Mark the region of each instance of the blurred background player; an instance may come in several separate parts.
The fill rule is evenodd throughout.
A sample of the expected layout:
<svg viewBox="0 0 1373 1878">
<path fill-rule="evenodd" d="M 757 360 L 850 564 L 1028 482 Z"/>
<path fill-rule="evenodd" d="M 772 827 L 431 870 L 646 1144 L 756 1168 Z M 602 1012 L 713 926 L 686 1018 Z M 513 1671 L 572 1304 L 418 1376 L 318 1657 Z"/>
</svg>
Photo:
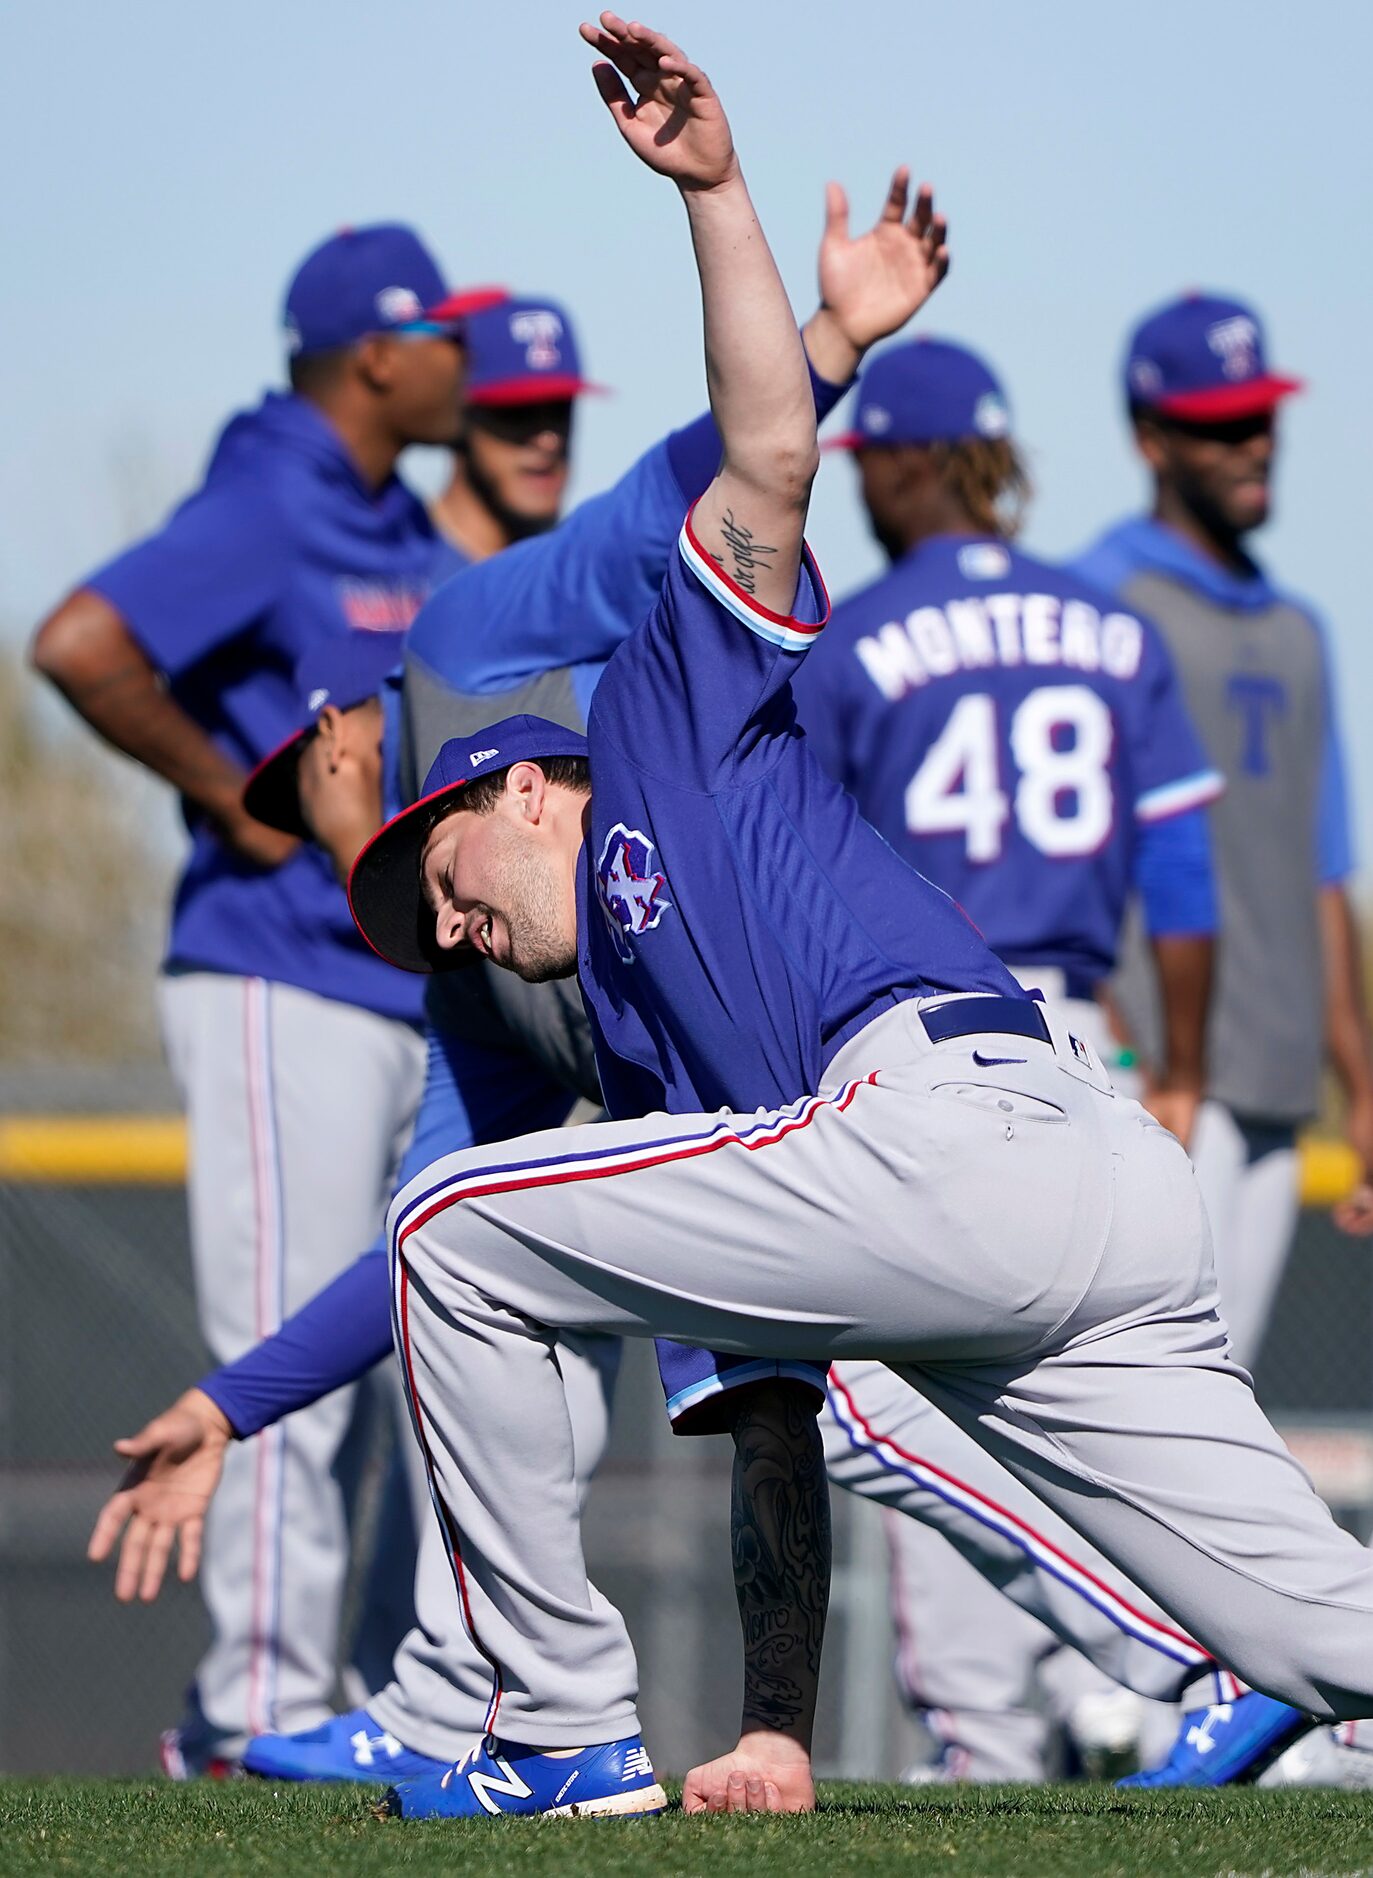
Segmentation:
<svg viewBox="0 0 1373 1878">
<path fill-rule="evenodd" d="M 1113 1053 L 1095 993 L 1112 968 L 1128 894 L 1142 891 L 1166 1015 L 1166 1052 L 1154 1100 L 1162 1116 L 1185 1140 L 1201 1092 L 1201 1047 L 1215 920 L 1205 808 L 1221 788 L 1186 718 L 1166 650 L 1152 628 L 1076 578 L 1012 548 L 1030 490 L 1002 386 L 983 360 L 959 345 L 923 338 L 874 357 L 859 382 L 855 426 L 832 446 L 852 450 L 871 531 L 892 562 L 887 574 L 845 601 L 793 682 L 799 714 L 816 752 L 900 854 L 957 900 L 1021 982 L 1042 988 L 1108 1061 Z M 1043 1625 L 1000 1595 L 929 1524 L 888 1515 L 899 1688 L 940 1745 L 934 1776 L 983 1781 L 1044 1779 L 1052 1722 L 1035 1690 L 1037 1664 L 1056 1644 Z M 880 1366 L 835 1365 L 825 1439 L 834 1476 L 884 1472 L 892 1502 L 949 1489 L 920 1465 L 936 1423 L 933 1411 Z M 1080 1719 L 1119 1716 L 1118 1691 L 1078 1658 L 1083 1673 L 1074 1708 Z"/>
<path fill-rule="evenodd" d="M 450 482 L 431 508 L 431 519 L 454 555 L 454 566 L 469 565 L 556 524 L 567 492 L 575 400 L 599 388 L 583 377 L 574 327 L 564 309 L 550 299 L 512 298 L 470 314 L 463 329 L 466 356 L 462 422 Z"/>
<path fill-rule="evenodd" d="M 1082 575 L 1151 614 L 1172 650 L 1190 712 L 1227 787 L 1212 816 L 1222 933 L 1207 1044 L 1207 1085 L 1191 1148 L 1211 1222 L 1222 1304 L 1237 1361 L 1255 1369 L 1299 1212 L 1296 1130 L 1319 1108 L 1321 1071 L 1328 1062 L 1346 1097 L 1345 1129 L 1365 1177 L 1333 1217 L 1351 1234 L 1373 1233 L 1373 1085 L 1357 925 L 1346 885 L 1355 867 L 1329 645 L 1313 609 L 1271 580 L 1249 550 L 1249 536 L 1269 519 L 1280 404 L 1302 384 L 1269 368 L 1261 317 L 1237 298 L 1192 294 L 1167 304 L 1141 321 L 1128 342 L 1124 388 L 1135 443 L 1153 483 L 1150 512 L 1110 528 L 1075 564 Z M 1147 963 L 1132 948 L 1114 993 L 1147 1064 L 1158 1062 L 1158 1020 Z M 1346 1740 L 1368 1737 L 1367 1723 L 1345 1725 Z"/>
<path fill-rule="evenodd" d="M 317 1290 L 379 1228 L 424 1074 L 417 989 L 362 946 L 331 868 L 318 850 L 257 821 L 243 808 L 243 778 L 299 721 L 292 672 L 302 650 L 353 636 L 384 636 L 393 655 L 436 578 L 437 538 L 424 509 L 394 471 L 409 444 L 452 444 L 459 434 L 460 318 L 473 302 L 451 295 L 428 251 L 408 227 L 386 223 L 337 234 L 308 255 L 289 286 L 284 312 L 291 387 L 232 419 L 219 438 L 203 485 L 160 531 L 87 577 L 37 631 L 32 660 L 101 735 L 171 783 L 180 796 L 192 847 L 177 890 L 160 996 L 167 1050 L 187 1108 L 192 1148 L 188 1200 L 201 1331 L 218 1360 L 235 1357 Z M 235 1449 L 207 1533 L 203 1590 L 213 1630 L 180 1726 L 163 1737 L 164 1767 L 176 1778 L 232 1764 L 248 1738 L 270 1727 L 310 1727 L 329 1716 L 348 1551 L 348 1511 L 337 1468 L 360 1404 L 349 1391 Z"/>
<path fill-rule="evenodd" d="M 1237 1359 L 1255 1366 L 1299 1209 L 1295 1129 L 1317 1111 L 1321 1068 L 1328 1058 L 1347 1096 L 1347 1133 L 1366 1172 L 1373 1166 L 1373 1085 L 1355 923 L 1346 887 L 1354 862 L 1328 645 L 1312 609 L 1274 584 L 1247 550 L 1246 538 L 1269 518 L 1279 404 L 1301 384 L 1268 370 L 1259 315 L 1238 300 L 1192 294 L 1144 319 L 1129 341 L 1125 388 L 1136 445 L 1152 476 L 1152 512 L 1110 528 L 1076 563 L 1082 575 L 1151 614 L 1171 647 L 1191 713 L 1228 790 L 1213 819 L 1223 931 L 1208 1042 L 1207 1094 L 1191 1146 L 1212 1222 L 1222 1295 Z M 1148 1063 L 1157 1062 L 1157 1025 L 1144 973 L 1134 966 L 1116 984 L 1116 997 Z M 1336 1216 L 1349 1231 L 1373 1232 L 1373 1189 L 1366 1180 Z"/>
</svg>

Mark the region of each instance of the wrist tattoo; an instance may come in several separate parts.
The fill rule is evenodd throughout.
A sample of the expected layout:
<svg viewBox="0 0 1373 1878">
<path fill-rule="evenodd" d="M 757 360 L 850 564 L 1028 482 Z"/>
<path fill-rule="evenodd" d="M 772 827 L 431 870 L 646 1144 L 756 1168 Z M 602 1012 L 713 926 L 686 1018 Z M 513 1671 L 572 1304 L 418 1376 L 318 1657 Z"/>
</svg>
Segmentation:
<svg viewBox="0 0 1373 1878">
<path fill-rule="evenodd" d="M 731 1518 L 734 1577 L 743 1635 L 745 1724 L 808 1733 L 815 1705 L 829 1591 L 831 1544 L 828 1486 L 820 1434 L 810 1404 L 790 1385 L 749 1392 L 734 1425 L 735 1455 Z"/>
<path fill-rule="evenodd" d="M 725 511 L 721 524 L 721 534 L 733 565 L 733 577 L 740 588 L 752 596 L 756 591 L 757 574 L 760 568 L 766 565 L 766 557 L 777 554 L 777 547 L 758 543 L 750 529 L 736 520 L 732 509 Z M 724 555 L 711 556 L 723 566 Z"/>
</svg>

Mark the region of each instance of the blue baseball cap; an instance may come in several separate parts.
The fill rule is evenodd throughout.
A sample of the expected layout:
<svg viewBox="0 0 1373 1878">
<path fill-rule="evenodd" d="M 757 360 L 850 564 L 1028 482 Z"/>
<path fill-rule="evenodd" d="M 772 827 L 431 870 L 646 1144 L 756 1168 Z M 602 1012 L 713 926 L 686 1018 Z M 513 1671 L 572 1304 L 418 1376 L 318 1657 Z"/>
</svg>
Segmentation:
<svg viewBox="0 0 1373 1878">
<path fill-rule="evenodd" d="M 301 726 L 253 769 L 244 787 L 244 806 L 252 817 L 287 833 L 308 839 L 311 834 L 299 811 L 298 767 L 303 750 L 317 733 L 319 715 L 328 705 L 346 711 L 379 694 L 387 676 L 402 660 L 405 635 L 397 631 L 353 631 L 324 640 L 306 650 L 298 660 L 293 677 L 301 703 Z"/>
<path fill-rule="evenodd" d="M 574 329 L 566 311 L 554 301 L 542 298 L 512 297 L 474 311 L 465 323 L 463 335 L 468 354 L 464 398 L 470 405 L 509 405 L 569 399 L 604 389 L 583 377 Z"/>
<path fill-rule="evenodd" d="M 1130 338 L 1124 377 L 1130 404 L 1186 421 L 1204 422 L 1243 418 L 1271 411 L 1281 399 L 1304 388 L 1302 380 L 1272 372 L 1268 367 L 1262 323 L 1255 310 L 1241 301 L 1193 292 L 1158 309 L 1137 326 Z"/>
<path fill-rule="evenodd" d="M 283 317 L 289 355 L 294 356 L 346 348 L 372 333 L 415 332 L 460 336 L 464 317 L 505 297 L 503 288 L 479 288 L 461 293 L 450 293 L 431 254 L 412 228 L 390 223 L 343 229 L 322 243 L 302 262 L 288 288 Z"/>
<path fill-rule="evenodd" d="M 855 428 L 827 441 L 826 448 L 854 450 L 874 446 L 962 441 L 975 438 L 993 439 L 1006 436 L 1010 429 L 1010 408 L 1002 386 L 986 363 L 971 351 L 950 341 L 922 338 L 882 351 L 864 368 L 857 385 Z"/>
<path fill-rule="evenodd" d="M 422 891 L 421 862 L 425 844 L 445 801 L 478 777 L 505 769 L 518 762 L 557 756 L 587 756 L 587 741 L 581 734 L 541 717 L 523 714 L 503 719 L 469 737 L 452 739 L 443 745 L 427 775 L 421 795 L 412 806 L 390 819 L 357 856 L 347 885 L 352 916 L 367 944 L 384 960 L 412 972 L 430 973 L 469 965 L 476 956 L 465 949 L 440 949 L 435 938 L 435 914 Z"/>
</svg>

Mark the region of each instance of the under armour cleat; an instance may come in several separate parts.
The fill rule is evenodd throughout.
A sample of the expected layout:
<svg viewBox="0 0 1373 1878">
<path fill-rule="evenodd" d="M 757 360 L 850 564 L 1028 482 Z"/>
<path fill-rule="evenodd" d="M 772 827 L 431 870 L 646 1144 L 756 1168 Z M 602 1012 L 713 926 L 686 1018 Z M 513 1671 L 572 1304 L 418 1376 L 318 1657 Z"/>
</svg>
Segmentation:
<svg viewBox="0 0 1373 1878">
<path fill-rule="evenodd" d="M 668 1802 L 640 1738 L 635 1736 L 563 1756 L 486 1738 L 440 1776 L 400 1782 L 390 1788 L 377 1809 L 378 1816 L 426 1819 L 512 1815 L 564 1817 L 648 1816 L 663 1812 Z"/>
<path fill-rule="evenodd" d="M 1292 1707 L 1255 1692 L 1247 1692 L 1234 1701 L 1186 1713 L 1169 1758 L 1161 1766 L 1128 1776 L 1117 1783 L 1119 1787 L 1140 1788 L 1218 1786 L 1253 1782 L 1287 1748 L 1318 1725 L 1313 1718 Z"/>
<path fill-rule="evenodd" d="M 411 1779 L 442 1774 L 450 1763 L 408 1749 L 361 1707 L 335 1717 L 320 1727 L 292 1734 L 259 1736 L 250 1742 L 243 1756 L 243 1768 L 252 1775 L 281 1781 L 302 1782 L 357 1782 L 377 1784 L 394 1778 Z"/>
</svg>

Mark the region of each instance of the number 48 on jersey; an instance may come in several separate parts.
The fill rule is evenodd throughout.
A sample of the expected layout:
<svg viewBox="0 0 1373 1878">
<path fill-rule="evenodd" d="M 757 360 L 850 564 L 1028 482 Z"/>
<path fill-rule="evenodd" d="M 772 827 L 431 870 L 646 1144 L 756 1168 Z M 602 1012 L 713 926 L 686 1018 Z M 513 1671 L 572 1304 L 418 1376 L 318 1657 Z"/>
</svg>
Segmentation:
<svg viewBox="0 0 1373 1878">
<path fill-rule="evenodd" d="M 938 737 L 930 746 L 906 790 L 904 816 L 913 835 L 962 833 L 969 863 L 995 863 L 1003 851 L 1006 826 L 1013 814 L 1019 833 L 1042 854 L 1056 858 L 1080 857 L 1098 850 L 1107 839 L 1113 826 L 1114 804 L 1110 767 L 1115 735 L 1111 711 L 1098 694 L 1084 685 L 1038 687 L 1015 706 L 1009 719 L 1007 741 L 1013 775 L 1005 776 L 998 700 L 985 692 L 960 697 Z"/>
</svg>

